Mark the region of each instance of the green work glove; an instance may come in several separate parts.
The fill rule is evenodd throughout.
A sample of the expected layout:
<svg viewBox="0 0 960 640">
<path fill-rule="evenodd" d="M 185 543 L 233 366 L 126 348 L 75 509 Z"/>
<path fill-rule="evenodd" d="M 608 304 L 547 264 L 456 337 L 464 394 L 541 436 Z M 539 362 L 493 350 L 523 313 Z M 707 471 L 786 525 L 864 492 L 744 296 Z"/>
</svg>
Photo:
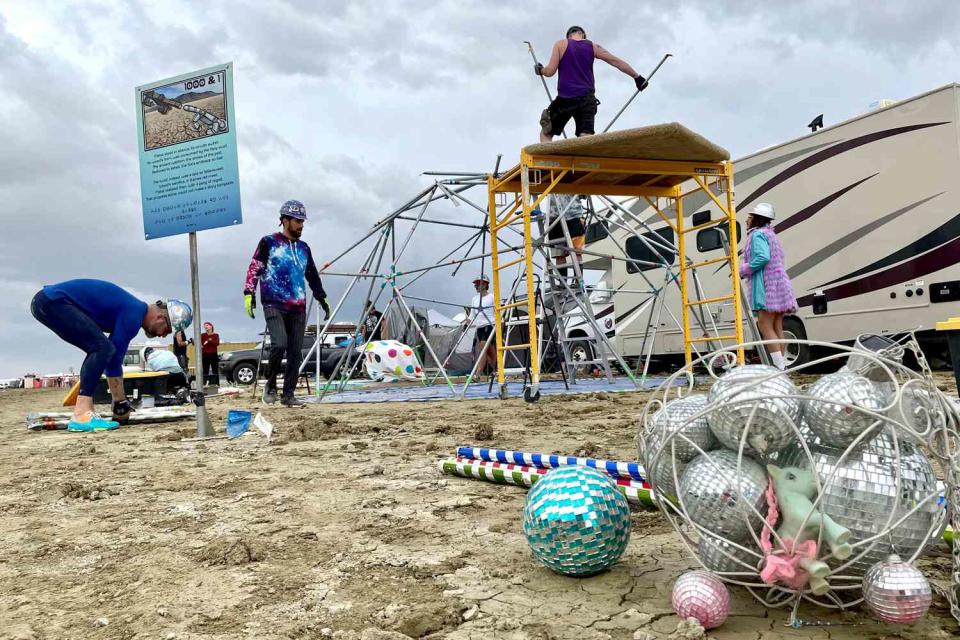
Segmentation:
<svg viewBox="0 0 960 640">
<path fill-rule="evenodd" d="M 245 294 L 245 308 L 247 315 L 251 318 L 255 317 L 254 311 L 256 307 L 256 302 L 255 298 L 253 294 Z"/>
<path fill-rule="evenodd" d="M 322 298 L 319 303 L 322 309 L 324 310 L 325 316 L 324 320 L 329 320 L 331 315 L 331 310 L 329 304 L 326 299 L 327 298 Z"/>
</svg>

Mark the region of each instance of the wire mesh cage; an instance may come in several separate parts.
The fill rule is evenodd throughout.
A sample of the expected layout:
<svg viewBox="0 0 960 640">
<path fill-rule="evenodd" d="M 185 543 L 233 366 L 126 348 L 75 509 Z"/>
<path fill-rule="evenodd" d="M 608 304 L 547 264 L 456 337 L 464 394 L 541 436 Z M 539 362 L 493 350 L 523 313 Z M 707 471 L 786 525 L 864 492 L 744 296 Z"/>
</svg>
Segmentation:
<svg viewBox="0 0 960 640">
<path fill-rule="evenodd" d="M 880 593 L 873 580 L 890 573 L 875 569 L 895 556 L 910 565 L 941 537 L 950 519 L 956 528 L 960 453 L 960 406 L 940 391 L 913 333 L 896 340 L 863 336 L 851 348 L 812 341 L 795 341 L 830 353 L 788 373 L 767 365 L 736 365 L 735 346 L 699 359 L 664 382 L 644 408 L 636 443 L 657 503 L 700 565 L 730 584 L 740 585 L 768 607 L 793 606 L 792 622 L 802 601 L 830 608 L 848 608 L 863 602 L 864 593 Z M 949 598 L 953 616 L 959 620 L 960 558 L 955 547 L 952 584 L 942 592 Z M 693 366 L 706 367 L 711 385 L 707 394 L 694 392 Z M 917 371 L 904 364 L 906 352 L 917 362 Z M 767 343 L 754 341 L 740 346 L 750 349 Z M 819 376 L 810 370 L 836 370 Z"/>
</svg>

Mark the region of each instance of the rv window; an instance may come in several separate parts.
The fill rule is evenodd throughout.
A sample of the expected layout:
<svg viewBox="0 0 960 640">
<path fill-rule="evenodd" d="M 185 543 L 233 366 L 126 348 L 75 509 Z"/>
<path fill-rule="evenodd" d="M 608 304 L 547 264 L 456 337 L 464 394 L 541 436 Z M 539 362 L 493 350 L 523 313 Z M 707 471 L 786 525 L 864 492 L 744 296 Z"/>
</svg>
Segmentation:
<svg viewBox="0 0 960 640">
<path fill-rule="evenodd" d="M 629 258 L 654 263 L 653 265 L 644 265 L 632 263 L 627 263 L 627 273 L 634 273 L 654 269 L 663 266 L 663 262 L 671 266 L 675 260 L 675 252 L 662 245 L 674 246 L 674 234 L 672 228 L 664 228 L 657 231 L 645 234 L 641 237 L 649 239 L 649 244 L 636 237 L 628 238 L 625 245 L 626 252 Z"/>
<path fill-rule="evenodd" d="M 698 252 L 706 252 L 722 248 L 723 246 L 723 238 L 726 236 L 727 230 L 724 226 L 718 226 L 700 230 L 697 234 L 696 240 Z M 736 222 L 736 226 L 738 243 L 740 242 L 742 233 L 740 222 Z M 722 232 L 725 236 L 720 236 Z"/>
<path fill-rule="evenodd" d="M 587 226 L 586 232 L 585 243 L 588 244 L 602 240 L 609 236 L 609 232 L 606 221 L 596 221 Z"/>
</svg>

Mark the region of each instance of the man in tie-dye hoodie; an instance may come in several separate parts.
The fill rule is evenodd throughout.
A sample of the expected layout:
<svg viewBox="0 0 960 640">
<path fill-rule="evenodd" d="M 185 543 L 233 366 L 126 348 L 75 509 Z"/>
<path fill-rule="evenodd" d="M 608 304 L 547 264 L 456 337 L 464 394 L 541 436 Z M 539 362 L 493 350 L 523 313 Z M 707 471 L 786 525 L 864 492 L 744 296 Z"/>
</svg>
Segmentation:
<svg viewBox="0 0 960 640">
<path fill-rule="evenodd" d="M 301 404 L 294 396 L 301 360 L 301 352 L 306 321 L 306 287 L 308 283 L 314 296 L 329 319 L 330 309 L 309 245 L 300 239 L 306 218 L 306 209 L 300 201 L 291 200 L 284 203 L 280 211 L 282 231 L 263 237 L 259 243 L 248 268 L 244 289 L 246 312 L 253 319 L 256 305 L 256 288 L 259 281 L 261 299 L 270 339 L 270 344 L 263 401 L 268 404 L 276 403 L 276 379 L 285 354 L 286 361 L 281 402 L 287 406 L 297 406 Z"/>
</svg>

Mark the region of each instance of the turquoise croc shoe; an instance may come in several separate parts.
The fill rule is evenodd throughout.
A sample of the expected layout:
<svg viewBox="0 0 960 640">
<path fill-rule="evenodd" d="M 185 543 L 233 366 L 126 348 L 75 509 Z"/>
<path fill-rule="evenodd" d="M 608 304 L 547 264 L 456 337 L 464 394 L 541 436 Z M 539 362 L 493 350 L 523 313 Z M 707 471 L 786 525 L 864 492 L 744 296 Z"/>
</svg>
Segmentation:
<svg viewBox="0 0 960 640">
<path fill-rule="evenodd" d="M 110 430 L 114 430 L 119 427 L 119 423 L 114 421 L 105 420 L 96 414 L 91 414 L 91 419 L 87 422 L 79 422 L 70 420 L 66 429 L 71 432 L 89 432 Z"/>
</svg>

